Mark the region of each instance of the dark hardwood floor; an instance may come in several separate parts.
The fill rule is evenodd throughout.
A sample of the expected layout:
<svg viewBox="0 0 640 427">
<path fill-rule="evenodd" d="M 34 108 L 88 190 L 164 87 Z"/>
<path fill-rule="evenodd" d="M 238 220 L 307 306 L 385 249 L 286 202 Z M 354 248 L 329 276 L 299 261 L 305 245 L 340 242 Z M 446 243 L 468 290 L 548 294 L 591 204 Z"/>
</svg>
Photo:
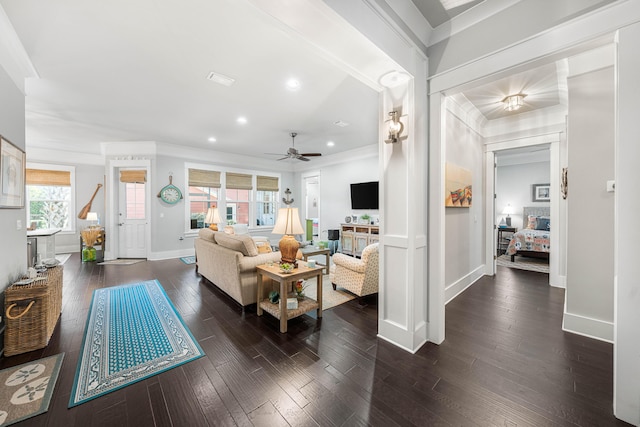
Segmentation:
<svg viewBox="0 0 640 427">
<path fill-rule="evenodd" d="M 277 320 L 268 315 L 257 317 L 254 310 L 243 313 L 239 306 L 197 275 L 193 265 L 184 265 L 179 259 L 141 263 L 129 266 L 82 264 L 77 253 L 64 265 L 64 299 L 62 316 L 47 349 L 1 359 L 1 369 L 60 352 L 66 355 L 48 412 L 18 424 L 28 426 L 287 426 L 340 425 L 419 426 L 445 425 L 516 426 L 594 426 L 627 425 L 612 416 L 612 345 L 561 331 L 564 291 L 547 286 L 547 275 L 499 267 L 497 277 L 484 277 L 446 307 L 446 341 L 441 345 L 426 344 L 415 356 L 377 338 L 377 298 L 367 298 L 363 308 L 357 300 L 324 312 L 321 322 L 307 315 L 290 321 L 288 334 L 280 334 Z M 157 278 L 205 351 L 205 357 L 67 410 L 91 294 L 97 288 L 137 282 Z"/>
</svg>

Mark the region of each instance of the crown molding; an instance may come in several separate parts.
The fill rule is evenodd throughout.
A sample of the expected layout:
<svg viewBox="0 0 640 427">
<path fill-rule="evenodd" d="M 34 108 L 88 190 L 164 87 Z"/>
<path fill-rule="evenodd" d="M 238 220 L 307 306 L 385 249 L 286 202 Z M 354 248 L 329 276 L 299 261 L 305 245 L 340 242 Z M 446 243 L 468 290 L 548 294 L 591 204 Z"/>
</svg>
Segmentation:
<svg viewBox="0 0 640 427">
<path fill-rule="evenodd" d="M 39 78 L 37 71 L 33 65 L 12 24 L 1 5 L 0 6 L 0 63 L 4 69 L 14 82 L 20 91 L 25 95 L 25 78 Z"/>
</svg>

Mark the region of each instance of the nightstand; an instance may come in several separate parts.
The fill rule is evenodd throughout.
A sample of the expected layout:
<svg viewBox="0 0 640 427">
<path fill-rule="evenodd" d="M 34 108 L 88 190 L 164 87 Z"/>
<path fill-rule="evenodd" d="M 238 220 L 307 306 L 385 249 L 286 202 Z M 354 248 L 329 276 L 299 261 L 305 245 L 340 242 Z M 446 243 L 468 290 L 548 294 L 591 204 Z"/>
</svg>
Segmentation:
<svg viewBox="0 0 640 427">
<path fill-rule="evenodd" d="M 510 240 L 514 233 L 518 231 L 516 227 L 504 227 L 502 228 L 497 228 L 497 255 L 498 257 L 502 254 L 506 253 Z"/>
</svg>

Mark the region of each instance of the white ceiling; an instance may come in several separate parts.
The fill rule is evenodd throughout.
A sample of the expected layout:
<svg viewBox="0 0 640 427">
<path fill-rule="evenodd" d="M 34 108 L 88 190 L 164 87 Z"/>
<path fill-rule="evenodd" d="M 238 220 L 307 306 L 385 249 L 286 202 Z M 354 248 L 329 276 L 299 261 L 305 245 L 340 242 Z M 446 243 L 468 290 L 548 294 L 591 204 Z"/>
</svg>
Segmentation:
<svg viewBox="0 0 640 427">
<path fill-rule="evenodd" d="M 39 77 L 28 79 L 25 85 L 26 96 L 27 146 L 44 146 L 55 143 L 71 144 L 79 151 L 99 150 L 97 143 L 115 141 L 154 141 L 268 158 L 264 153 L 284 153 L 291 144 L 290 131 L 299 132 L 294 144 L 301 151 L 329 154 L 373 144 L 378 141 L 378 93 L 322 58 L 307 44 L 247 1 L 215 0 L 197 0 L 186 2 L 163 0 L 110 1 L 62 0 L 47 2 L 32 0 L 0 0 Z M 211 70 L 232 77 L 236 81 L 230 88 L 206 79 Z M 299 79 L 300 90 L 289 91 L 284 84 L 291 78 Z M 248 119 L 246 126 L 235 122 L 240 115 Z M 350 123 L 345 127 L 335 126 L 336 121 Z M 333 148 L 326 147 L 329 140 L 336 142 Z M 213 136 L 218 142 L 207 142 Z"/>
<path fill-rule="evenodd" d="M 566 79 L 568 71 L 566 65 L 566 61 L 559 61 L 537 67 L 466 90 L 462 93 L 488 121 L 512 116 L 536 110 L 562 105 L 566 106 Z M 505 97 L 516 94 L 525 94 L 524 105 L 516 111 L 506 111 L 502 101 Z"/>
</svg>

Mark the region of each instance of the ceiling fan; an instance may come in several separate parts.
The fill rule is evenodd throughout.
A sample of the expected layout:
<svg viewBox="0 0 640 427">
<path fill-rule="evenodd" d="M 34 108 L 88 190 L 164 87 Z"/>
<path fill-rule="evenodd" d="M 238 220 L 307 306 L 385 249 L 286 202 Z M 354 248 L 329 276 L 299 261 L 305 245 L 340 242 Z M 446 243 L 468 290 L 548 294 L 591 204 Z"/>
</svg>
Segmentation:
<svg viewBox="0 0 640 427">
<path fill-rule="evenodd" d="M 309 161 L 308 157 L 313 157 L 323 155 L 320 153 L 300 153 L 295 147 L 295 138 L 298 134 L 294 132 L 291 132 L 290 135 L 292 138 L 292 147 L 290 147 L 284 157 L 276 160 L 295 159 L 305 161 Z"/>
</svg>

